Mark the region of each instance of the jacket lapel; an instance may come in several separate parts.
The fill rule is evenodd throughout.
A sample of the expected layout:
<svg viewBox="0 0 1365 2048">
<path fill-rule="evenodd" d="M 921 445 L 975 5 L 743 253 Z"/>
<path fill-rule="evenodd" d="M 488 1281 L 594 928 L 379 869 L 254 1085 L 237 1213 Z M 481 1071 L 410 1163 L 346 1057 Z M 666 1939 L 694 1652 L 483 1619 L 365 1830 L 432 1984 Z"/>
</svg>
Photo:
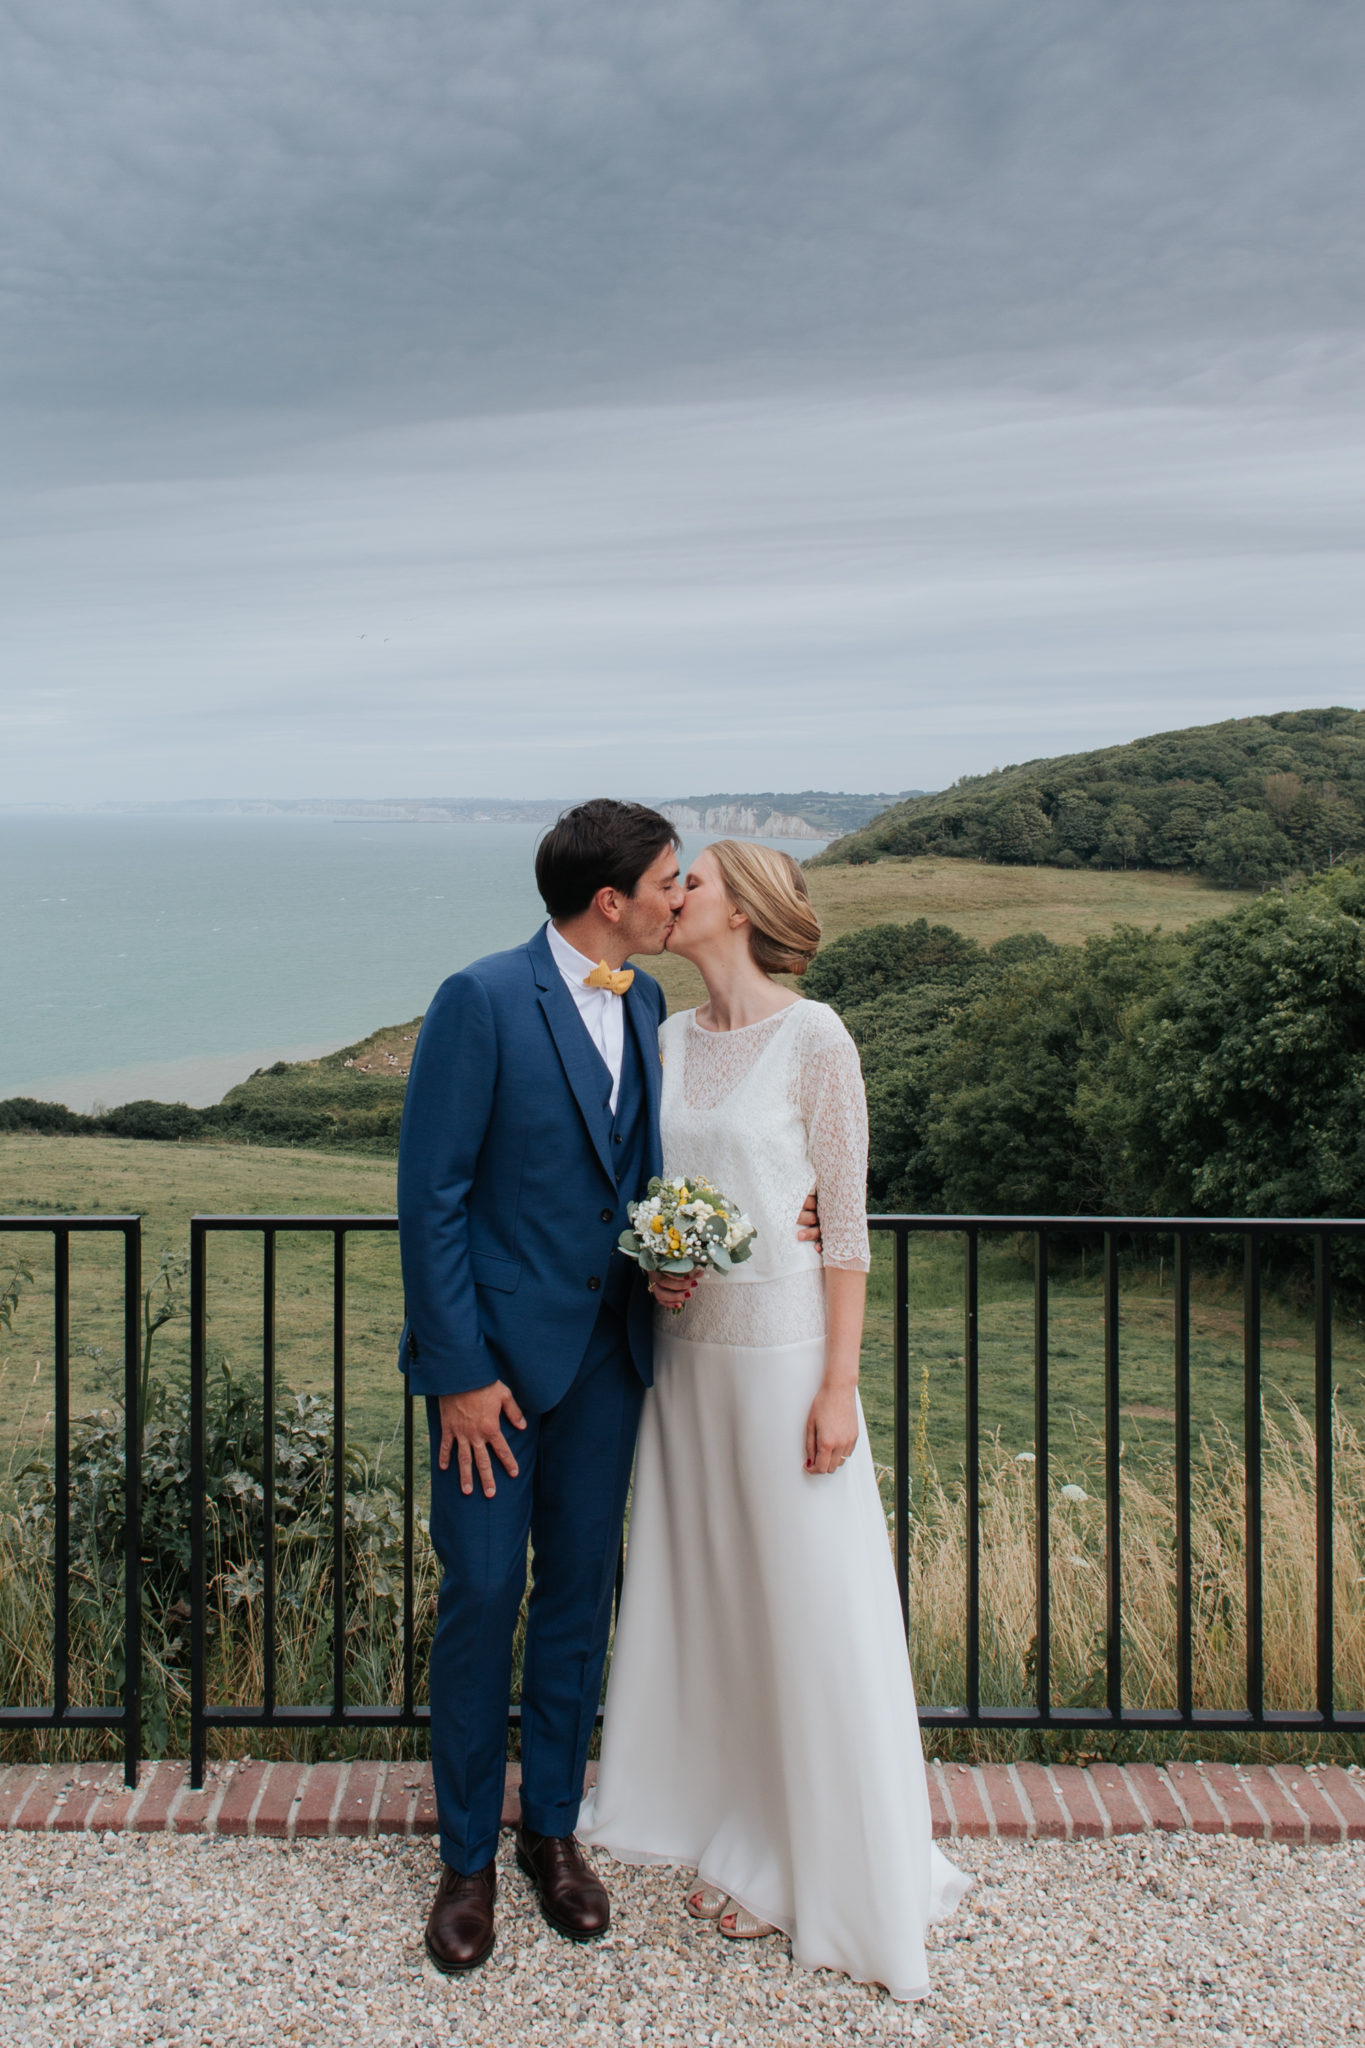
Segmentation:
<svg viewBox="0 0 1365 2048">
<path fill-rule="evenodd" d="M 556 965 L 543 929 L 529 942 L 527 950 L 535 976 L 540 1003 L 568 1080 L 603 1168 L 614 1185 L 615 1175 L 610 1149 L 610 1115 L 604 1096 L 605 1067 Z"/>
</svg>

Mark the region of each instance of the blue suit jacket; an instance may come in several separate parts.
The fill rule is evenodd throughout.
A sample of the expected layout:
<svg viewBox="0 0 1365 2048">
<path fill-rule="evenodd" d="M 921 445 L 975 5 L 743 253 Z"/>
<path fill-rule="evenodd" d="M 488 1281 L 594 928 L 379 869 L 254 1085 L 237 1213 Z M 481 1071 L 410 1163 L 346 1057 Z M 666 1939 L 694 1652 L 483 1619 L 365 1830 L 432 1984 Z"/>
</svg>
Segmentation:
<svg viewBox="0 0 1365 2048">
<path fill-rule="evenodd" d="M 603 1063 L 561 977 L 543 928 L 529 943 L 475 962 L 442 983 L 422 1023 L 406 1094 L 399 1151 L 398 1204 L 406 1314 L 399 1362 L 414 1393 L 433 1395 L 467 1391 L 502 1378 L 522 1405 L 537 1413 L 555 1404 L 569 1388 L 589 1342 L 627 1201 L 638 1199 L 644 1187 L 617 1187 Z M 640 1048 L 648 1124 L 646 1177 L 660 1172 L 658 1027 L 667 1007 L 658 983 L 638 970 L 624 1003 Z M 636 1272 L 626 1308 L 633 1361 L 646 1385 L 652 1381 L 652 1319 L 647 1291 Z"/>
</svg>

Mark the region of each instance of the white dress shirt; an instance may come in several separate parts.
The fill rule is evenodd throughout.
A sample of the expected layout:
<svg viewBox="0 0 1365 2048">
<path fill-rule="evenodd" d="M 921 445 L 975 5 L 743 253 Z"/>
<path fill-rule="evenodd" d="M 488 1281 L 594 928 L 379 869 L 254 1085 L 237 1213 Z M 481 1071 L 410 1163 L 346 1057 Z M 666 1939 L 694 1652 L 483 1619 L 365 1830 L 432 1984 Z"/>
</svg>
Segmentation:
<svg viewBox="0 0 1365 2048">
<path fill-rule="evenodd" d="M 548 942 L 555 962 L 589 1033 L 611 1076 L 610 1110 L 614 1117 L 617 1108 L 623 1060 L 624 1028 L 623 998 L 606 989 L 585 987 L 584 978 L 595 970 L 599 963 L 583 955 L 565 939 L 551 920 L 546 927 Z"/>
</svg>

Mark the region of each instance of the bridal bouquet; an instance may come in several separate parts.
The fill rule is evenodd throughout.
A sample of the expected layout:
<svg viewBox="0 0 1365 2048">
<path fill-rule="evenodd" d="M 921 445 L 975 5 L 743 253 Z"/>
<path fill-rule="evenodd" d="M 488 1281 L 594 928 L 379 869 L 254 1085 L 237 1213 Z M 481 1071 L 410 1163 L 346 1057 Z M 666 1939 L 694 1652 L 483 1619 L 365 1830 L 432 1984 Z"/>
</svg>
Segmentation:
<svg viewBox="0 0 1365 2048">
<path fill-rule="evenodd" d="M 754 1224 L 702 1176 L 650 1179 L 644 1200 L 627 1205 L 632 1227 L 621 1234 L 617 1247 L 647 1272 L 685 1273 L 706 1267 L 723 1274 L 750 1257 L 756 1234 Z"/>
</svg>

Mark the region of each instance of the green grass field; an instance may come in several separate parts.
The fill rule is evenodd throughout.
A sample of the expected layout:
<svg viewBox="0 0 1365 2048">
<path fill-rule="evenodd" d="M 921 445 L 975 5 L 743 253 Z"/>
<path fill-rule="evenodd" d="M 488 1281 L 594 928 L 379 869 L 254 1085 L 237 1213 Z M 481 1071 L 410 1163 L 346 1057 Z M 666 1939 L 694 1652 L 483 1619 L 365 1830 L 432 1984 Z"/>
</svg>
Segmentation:
<svg viewBox="0 0 1365 2048">
<path fill-rule="evenodd" d="M 29 1212 L 104 1213 L 141 1208 L 149 1279 L 163 1254 L 184 1255 L 191 1212 L 389 1213 L 395 1198 L 390 1161 L 268 1148 L 8 1136 L 0 1138 L 0 1174 L 9 1208 Z M 913 1242 L 909 1266 L 913 1424 L 923 1456 L 947 1475 L 963 1458 L 962 1240 L 936 1234 Z M 1050 1430 L 1060 1478 L 1099 1489 L 1095 1449 L 1103 1417 L 1102 1287 L 1098 1256 L 1063 1260 L 1051 1281 Z M 396 1343 L 402 1316 L 396 1238 L 355 1236 L 347 1256 L 347 1423 L 372 1451 L 391 1439 L 400 1417 Z M 983 1249 L 981 1334 L 982 1429 L 1013 1454 L 1034 1444 L 1032 1260 L 997 1242 Z M 1127 1455 L 1162 1461 L 1173 1445 L 1173 1317 L 1170 1264 L 1141 1264 L 1125 1259 L 1121 1348 Z M 330 1238 L 285 1234 L 278 1239 L 277 1370 L 296 1390 L 327 1394 L 332 1385 L 332 1250 Z M 0 1346 L 0 1429 L 28 1445 L 42 1435 L 51 1406 L 50 1260 L 44 1239 L 26 1241 L 36 1276 Z M 1235 1280 L 1210 1272 L 1195 1279 L 1192 1346 L 1196 1430 L 1242 1430 L 1241 1300 Z M 73 1239 L 72 1325 L 75 1394 L 88 1406 L 99 1399 L 101 1365 L 119 1354 L 119 1252 L 116 1240 Z M 228 1358 L 237 1372 L 260 1372 L 261 1241 L 236 1235 L 212 1241 L 209 1280 L 209 1354 Z M 1310 1311 L 1272 1287 L 1263 1318 L 1267 1401 L 1313 1402 L 1313 1338 Z M 877 1240 L 865 1347 L 864 1398 L 878 1459 L 890 1463 L 892 1289 L 889 1241 Z M 1337 1315 L 1336 1375 L 1345 1414 L 1365 1422 L 1365 1335 L 1354 1316 Z M 156 1338 L 159 1370 L 182 1372 L 188 1359 L 188 1324 L 177 1317 Z M 25 1251 L 24 1239 L 0 1237 L 0 1275 Z"/>
<path fill-rule="evenodd" d="M 191 1213 L 393 1213 L 393 1160 L 262 1147 L 181 1145 L 107 1139 L 0 1137 L 0 1208 L 9 1213 L 143 1213 L 144 1263 L 151 1278 L 163 1253 L 186 1255 Z M 348 1255 L 348 1421 L 361 1440 L 375 1446 L 391 1434 L 400 1415 L 396 1350 L 401 1310 L 396 1237 L 351 1239 Z M 21 1254 L 32 1258 L 35 1283 L 18 1305 L 11 1336 L 0 1330 L 0 1431 L 29 1445 L 44 1432 L 51 1406 L 50 1254 L 45 1240 L 0 1234 L 0 1281 Z M 299 1391 L 331 1391 L 331 1239 L 302 1236 L 278 1239 L 278 1371 Z M 115 1239 L 72 1239 L 73 1393 L 88 1405 L 99 1399 L 101 1362 L 120 1356 L 120 1251 Z M 216 1240 L 211 1247 L 209 1278 L 209 1350 L 243 1372 L 260 1372 L 261 1240 L 246 1237 Z M 179 1317 L 158 1333 L 155 1356 L 161 1372 L 184 1371 L 188 1363 L 188 1324 Z"/>
</svg>

